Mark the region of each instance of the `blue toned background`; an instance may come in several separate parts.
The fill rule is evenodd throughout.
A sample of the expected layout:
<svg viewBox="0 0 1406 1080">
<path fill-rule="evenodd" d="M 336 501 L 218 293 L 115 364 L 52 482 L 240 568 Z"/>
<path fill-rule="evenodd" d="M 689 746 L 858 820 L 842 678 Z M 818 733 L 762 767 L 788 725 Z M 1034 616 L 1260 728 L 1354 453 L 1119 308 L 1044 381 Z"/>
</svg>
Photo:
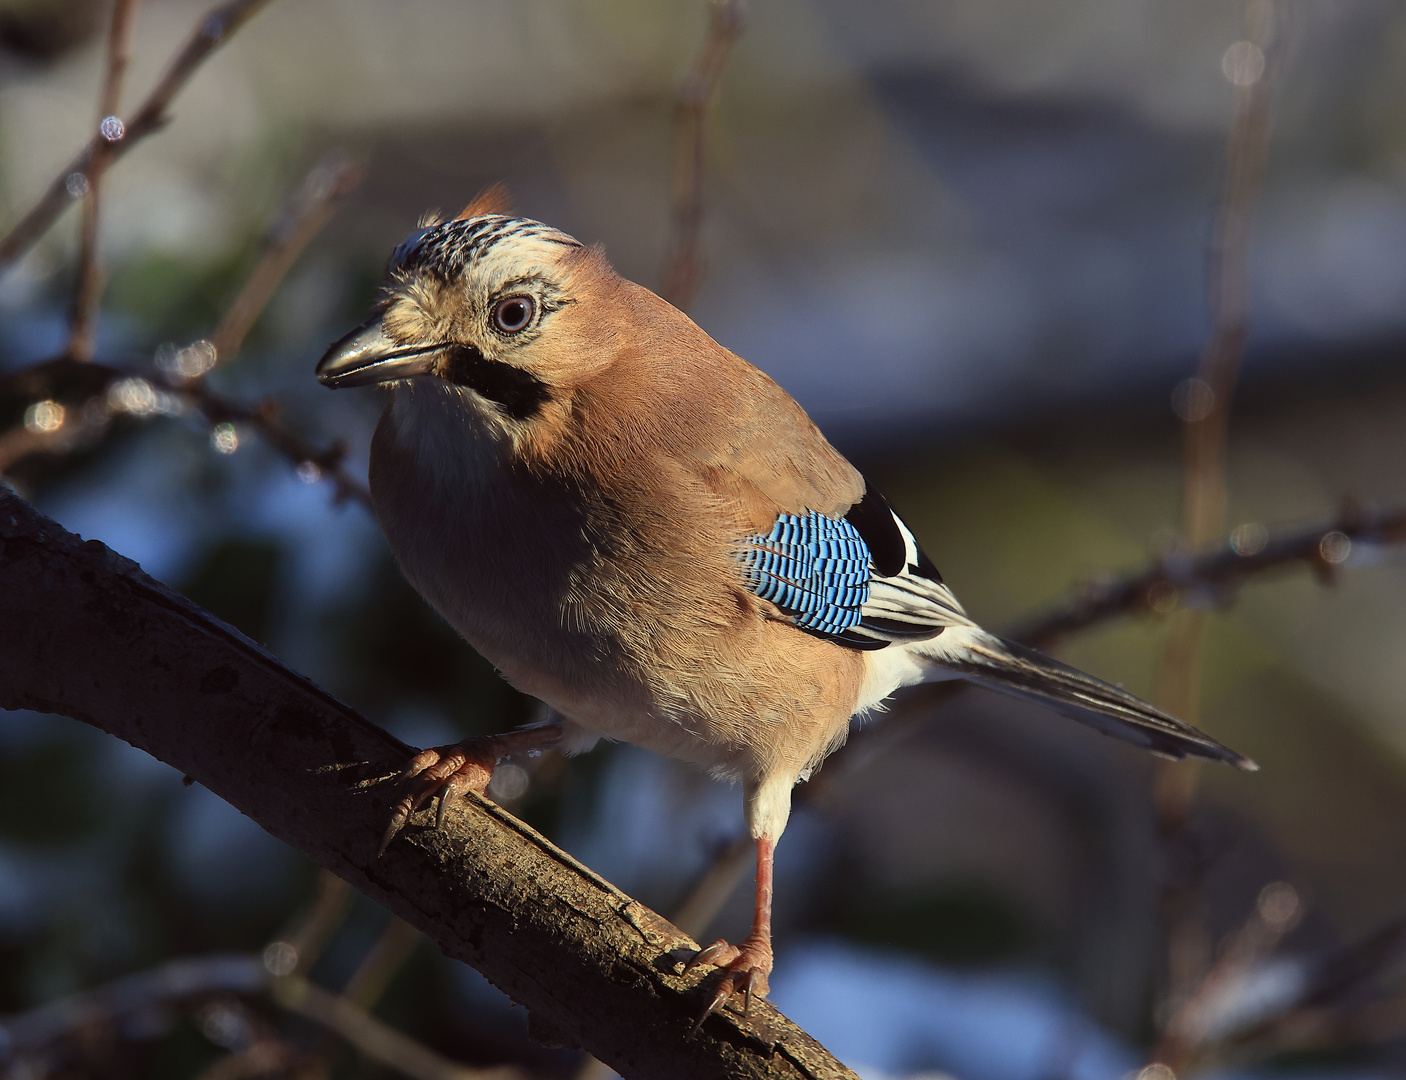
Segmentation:
<svg viewBox="0 0 1406 1080">
<path fill-rule="evenodd" d="M 709 333 L 780 381 L 901 510 L 969 612 L 993 629 L 1058 601 L 1069 589 L 1166 552 L 1180 520 L 1181 429 L 1169 403 L 1207 339 L 1207 249 L 1224 170 L 1232 99 L 1221 58 L 1245 34 L 1243 5 L 1202 0 L 754 1 L 708 120 L 702 287 L 688 310 Z M 1406 566 L 1398 549 L 1357 545 L 1330 588 L 1298 569 L 1255 580 L 1209 618 L 1201 723 L 1264 767 L 1254 776 L 1207 768 L 1180 848 L 1162 843 L 1148 758 L 1042 712 L 981 694 L 902 703 L 809 783 L 778 855 L 776 1003 L 867 1079 L 1118 1080 L 1141 1067 L 1171 1011 L 1176 964 L 1208 963 L 1246 924 L 1271 885 L 1291 885 L 1302 913 L 1269 961 L 1207 1009 L 1228 1031 L 1406 913 Z M 107 179 L 102 241 L 109 272 L 97 358 L 136 363 L 208 335 L 257 257 L 268 222 L 316 161 L 337 150 L 361 166 L 362 183 L 292 267 L 237 358 L 210 376 L 216 389 L 246 403 L 277 397 L 288 422 L 316 443 L 346 439 L 351 472 L 363 474 L 378 393 L 327 394 L 311 376 L 322 350 L 364 316 L 389 253 L 425 209 L 455 210 L 491 181 L 506 181 L 518 210 L 601 245 L 623 275 L 658 288 L 669 238 L 675 85 L 703 36 L 707 9 L 694 1 L 274 0 L 192 79 L 167 129 L 124 157 Z M 1228 525 L 1288 526 L 1332 517 L 1344 503 L 1402 505 L 1406 486 L 1406 9 L 1376 0 L 1278 4 L 1284 45 L 1271 71 L 1272 137 L 1250 245 L 1252 331 L 1230 431 Z M 69 529 L 108 542 L 411 743 L 428 745 L 529 720 L 537 707 L 502 684 L 402 583 L 373 519 L 237 424 L 221 446 L 194 416 L 128 415 L 82 452 L 14 461 L 4 478 Z M 177 957 L 260 952 L 301 921 L 318 887 L 314 868 L 211 795 L 129 747 L 61 717 L 0 715 L 0 1014 L 16 1014 Z M 667 915 L 742 828 L 739 792 L 625 746 L 519 763 L 497 791 L 504 802 L 624 889 Z M 72 156 L 93 125 L 107 7 L 95 0 L 0 1 L 0 214 L 7 228 Z M 376 1014 L 448 1056 L 474 1065 L 517 1061 L 541 1076 L 581 1076 L 580 1057 L 527 1043 L 525 1017 L 479 976 L 419 942 L 381 995 Z M 1211 1054 L 1204 1075 L 1367 1079 L 1406 1072 L 1406 983 L 1385 938 L 1343 1032 Z M 53 1065 L 64 1076 L 196 1077 L 242 1043 L 202 1001 L 178 1004 Z M 0 281 L 0 379 L 63 349 L 79 226 L 73 212 Z M 1151 697 L 1168 622 L 1152 615 L 1112 622 L 1064 644 L 1068 661 Z M 138 101 L 204 8 L 191 0 L 150 0 L 139 10 L 129 100 Z M 336 990 L 385 928 L 385 914 L 355 901 L 311 974 Z M 1202 938 L 1167 942 L 1167 883 L 1184 884 Z M 737 937 L 749 916 L 745 886 L 723 906 L 708 933 Z M 269 1001 L 249 999 L 249 1025 L 304 1039 Z M 391 1074 L 345 1052 L 327 1067 L 338 1078 Z M 28 406 L 7 379 L 0 417 L 14 428 Z"/>
</svg>

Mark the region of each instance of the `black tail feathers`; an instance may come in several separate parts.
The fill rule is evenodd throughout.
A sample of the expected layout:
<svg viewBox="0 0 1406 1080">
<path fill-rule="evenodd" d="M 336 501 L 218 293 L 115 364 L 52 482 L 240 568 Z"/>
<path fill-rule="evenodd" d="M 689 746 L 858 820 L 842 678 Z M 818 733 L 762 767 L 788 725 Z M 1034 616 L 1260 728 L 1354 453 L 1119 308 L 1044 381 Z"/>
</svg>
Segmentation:
<svg viewBox="0 0 1406 1080">
<path fill-rule="evenodd" d="M 1160 755 L 1175 759 L 1195 757 L 1226 762 L 1251 772 L 1259 767 L 1251 760 L 1225 746 L 1177 718 L 1120 689 L 1018 643 L 978 631 L 960 648 L 930 656 L 933 662 L 968 679 L 1009 694 L 1039 702 L 1111 736 L 1140 745 Z M 935 645 L 942 642 L 943 635 L 934 640 Z"/>
</svg>

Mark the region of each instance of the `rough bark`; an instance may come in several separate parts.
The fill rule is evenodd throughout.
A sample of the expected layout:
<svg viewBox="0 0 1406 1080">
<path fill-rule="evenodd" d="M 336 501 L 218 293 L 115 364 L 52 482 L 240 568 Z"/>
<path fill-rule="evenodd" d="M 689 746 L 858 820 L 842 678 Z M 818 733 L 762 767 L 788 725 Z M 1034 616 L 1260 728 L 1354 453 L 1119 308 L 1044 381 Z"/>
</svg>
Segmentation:
<svg viewBox="0 0 1406 1080">
<path fill-rule="evenodd" d="M 748 1019 L 730 1011 L 709 1019 L 695 1038 L 687 1037 L 714 974 L 680 970 L 694 943 L 670 923 L 623 893 L 487 800 L 470 799 L 451 809 L 438 831 L 422 813 L 379 860 L 374 856 L 392 798 L 390 780 L 408 756 L 405 746 L 284 665 L 255 643 L 142 572 L 137 565 L 93 540 L 82 542 L 0 484 L 0 708 L 58 713 L 95 725 L 185 772 L 265 828 L 434 938 L 446 954 L 475 967 L 531 1013 L 530 1031 L 541 1040 L 587 1050 L 628 1077 L 853 1078 L 853 1074 L 766 1002 L 754 1002 Z"/>
</svg>

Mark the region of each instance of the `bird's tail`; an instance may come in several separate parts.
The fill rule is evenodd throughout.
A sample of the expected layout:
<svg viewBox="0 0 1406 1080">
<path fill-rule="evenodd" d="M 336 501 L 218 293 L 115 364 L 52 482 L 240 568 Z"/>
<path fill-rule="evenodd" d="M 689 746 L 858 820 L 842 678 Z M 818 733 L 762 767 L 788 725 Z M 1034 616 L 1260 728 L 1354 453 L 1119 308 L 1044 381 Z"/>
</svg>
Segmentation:
<svg viewBox="0 0 1406 1080">
<path fill-rule="evenodd" d="M 1012 695 L 1038 702 L 1111 736 L 1148 748 L 1156 754 L 1180 760 L 1188 756 L 1227 762 L 1243 770 L 1255 771 L 1258 765 L 1181 720 L 1120 689 L 1018 643 L 1006 640 L 974 627 L 953 626 L 913 651 L 935 668 L 930 678 L 960 677 Z"/>
</svg>

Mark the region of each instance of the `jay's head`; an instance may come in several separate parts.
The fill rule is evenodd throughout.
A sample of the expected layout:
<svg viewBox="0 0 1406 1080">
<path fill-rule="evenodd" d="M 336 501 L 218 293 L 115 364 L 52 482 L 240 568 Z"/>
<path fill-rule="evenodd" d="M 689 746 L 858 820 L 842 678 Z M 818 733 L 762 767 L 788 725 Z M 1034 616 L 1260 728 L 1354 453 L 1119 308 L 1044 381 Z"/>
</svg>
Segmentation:
<svg viewBox="0 0 1406 1080">
<path fill-rule="evenodd" d="M 457 219 L 416 229 L 398 246 L 391 259 L 384 295 L 374 316 L 332 346 L 317 366 L 318 379 L 328 387 L 411 383 L 455 394 L 485 417 L 513 425 L 528 423 L 555 397 L 587 377 L 610 350 L 601 348 L 601 319 L 586 315 L 586 310 L 610 305 L 617 277 L 600 254 L 560 231 L 535 221 L 496 213 L 475 213 L 473 204 Z"/>
</svg>

